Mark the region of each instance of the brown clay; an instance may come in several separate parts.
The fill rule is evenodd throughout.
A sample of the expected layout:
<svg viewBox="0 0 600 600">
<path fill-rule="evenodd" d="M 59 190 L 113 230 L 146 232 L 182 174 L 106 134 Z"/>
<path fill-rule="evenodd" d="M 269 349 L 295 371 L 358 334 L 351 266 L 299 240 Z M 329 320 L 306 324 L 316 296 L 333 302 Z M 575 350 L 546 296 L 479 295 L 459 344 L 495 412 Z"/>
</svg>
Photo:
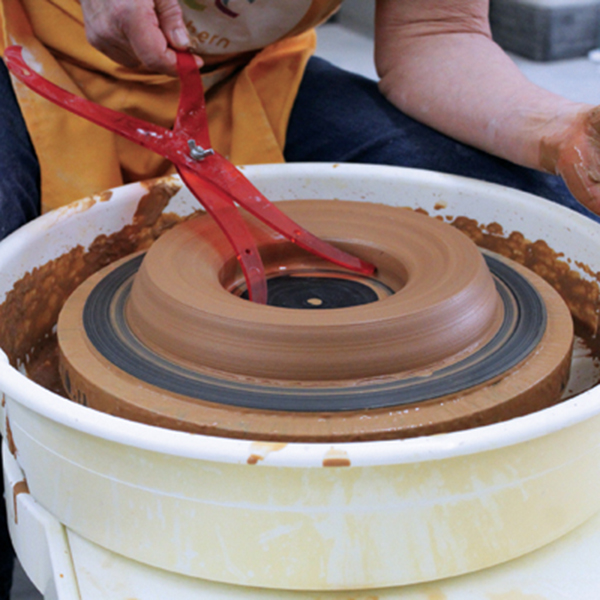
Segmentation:
<svg viewBox="0 0 600 600">
<path fill-rule="evenodd" d="M 568 306 L 588 345 L 594 345 L 599 324 L 600 306 L 600 290 L 598 286 L 600 274 L 591 272 L 588 266 L 580 263 L 576 265 L 590 276 L 590 280 L 583 278 L 579 272 L 571 268 L 563 253 L 551 248 L 544 240 L 529 241 L 521 232 L 515 231 L 506 233 L 499 223 L 481 224 L 470 218 L 463 216 L 454 218 L 451 224 L 470 238 L 481 248 L 488 249 L 526 267 L 541 277 L 557 291 Z"/>
<path fill-rule="evenodd" d="M 254 305 L 228 292 L 238 287 L 241 279 L 227 243 L 215 233 L 213 224 L 205 218 L 178 227 L 154 245 L 136 279 L 127 314 L 131 326 L 147 345 L 176 362 L 233 381 L 258 381 L 275 386 L 311 386 L 325 380 L 340 386 L 359 386 L 380 377 L 402 377 L 420 370 L 424 374 L 469 352 L 486 341 L 497 330 L 499 309 L 493 284 L 478 250 L 460 233 L 437 220 L 395 208 L 356 203 L 306 202 L 284 203 L 291 216 L 317 234 L 377 264 L 380 278 L 398 293 L 373 304 L 330 311 L 302 311 Z M 214 435 L 282 441 L 332 441 L 397 438 L 443 432 L 486 424 L 534 411 L 558 401 L 568 375 L 572 337 L 571 314 L 554 290 L 525 268 L 514 265 L 541 293 L 548 311 L 548 328 L 536 351 L 521 365 L 480 387 L 430 401 L 388 409 L 334 413 L 314 413 L 250 410 L 190 399 L 144 384 L 115 367 L 90 347 L 82 333 L 81 313 L 88 294 L 106 273 L 93 276 L 73 296 L 63 311 L 59 325 L 63 376 L 68 378 L 72 399 L 118 416 L 162 426 Z M 251 221 L 259 246 L 267 249 L 269 271 L 277 268 L 278 247 L 284 248 L 282 267 L 301 260 L 296 251 L 266 229 Z"/>
<path fill-rule="evenodd" d="M 377 265 L 377 278 L 397 293 L 373 304 L 334 310 L 306 311 L 259 305 L 242 300 L 229 292 L 240 280 L 234 255 L 210 217 L 199 217 L 166 234 L 152 246 L 137 274 L 127 308 L 128 323 L 138 338 L 157 352 L 193 368 L 212 368 L 243 376 L 295 381 L 352 380 L 431 368 L 437 364 L 478 348 L 497 331 L 503 313 L 493 280 L 477 247 L 451 227 L 413 212 L 382 205 L 353 202 L 302 201 L 284 203 L 285 212 L 318 235 Z M 331 266 L 288 243 L 263 225 L 249 218 L 255 239 L 270 272 L 284 272 L 298 265 Z"/>
<path fill-rule="evenodd" d="M 110 235 L 99 235 L 87 249 L 77 245 L 62 255 L 36 268 L 17 281 L 0 306 L 0 338 L 2 346 L 13 366 L 26 366 L 29 377 L 53 391 L 61 393 L 62 387 L 58 376 L 56 338 L 54 331 L 60 310 L 71 293 L 92 274 L 123 257 L 149 247 L 166 230 L 181 222 L 183 218 L 175 214 L 162 212 L 171 197 L 182 187 L 170 178 L 145 181 L 147 193 L 140 199 L 132 223 Z M 105 201 L 110 198 L 110 192 L 99 195 L 100 201 Z"/>
</svg>

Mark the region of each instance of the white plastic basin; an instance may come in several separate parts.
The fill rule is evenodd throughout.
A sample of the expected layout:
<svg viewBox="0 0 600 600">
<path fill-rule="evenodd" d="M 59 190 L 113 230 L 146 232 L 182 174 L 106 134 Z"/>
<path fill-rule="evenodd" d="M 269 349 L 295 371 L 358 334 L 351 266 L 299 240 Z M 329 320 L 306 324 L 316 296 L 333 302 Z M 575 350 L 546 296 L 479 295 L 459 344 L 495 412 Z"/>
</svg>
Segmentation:
<svg viewBox="0 0 600 600">
<path fill-rule="evenodd" d="M 338 444 L 273 444 L 193 435 L 130 422 L 87 409 L 45 390 L 8 365 L 0 355 L 0 388 L 6 395 L 5 413 L 31 495 L 46 509 L 75 533 L 113 552 L 165 570 L 216 581 L 271 588 L 328 590 L 381 587 L 433 580 L 476 570 L 522 555 L 565 534 L 600 509 L 600 393 L 596 387 L 550 409 L 502 423 L 467 431 L 405 440 Z M 339 198 L 420 207 L 440 215 L 466 215 L 484 223 L 499 222 L 506 231 L 518 230 L 531 240 L 542 238 L 569 259 L 586 263 L 594 271 L 600 271 L 600 226 L 561 207 L 514 190 L 457 177 L 391 167 L 299 164 L 245 167 L 244 172 L 270 199 Z M 0 243 L 0 300 L 25 273 L 79 244 L 87 245 L 100 233 L 114 233 L 130 221 L 145 187 L 135 184 L 115 190 L 109 202 L 86 200 L 38 219 Z M 167 210 L 188 214 L 197 204 L 184 189 L 173 198 Z M 323 467 L 330 457 L 347 457 L 349 467 Z M 256 464 L 248 464 L 248 458 L 262 456 Z"/>
</svg>

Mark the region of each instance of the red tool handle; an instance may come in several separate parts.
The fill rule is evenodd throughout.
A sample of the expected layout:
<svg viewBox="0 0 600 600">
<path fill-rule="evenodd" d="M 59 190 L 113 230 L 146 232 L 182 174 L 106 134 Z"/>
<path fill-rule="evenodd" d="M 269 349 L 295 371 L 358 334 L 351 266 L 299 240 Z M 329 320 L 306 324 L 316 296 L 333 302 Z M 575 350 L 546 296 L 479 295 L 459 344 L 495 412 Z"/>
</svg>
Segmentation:
<svg viewBox="0 0 600 600">
<path fill-rule="evenodd" d="M 253 238 L 240 214 L 234 204 L 224 199 L 222 192 L 211 183 L 198 177 L 197 173 L 187 168 L 176 165 L 178 171 L 182 179 L 191 190 L 198 189 L 202 190 L 199 200 L 221 229 L 234 249 L 237 259 L 240 264 L 247 286 L 249 299 L 257 303 L 267 304 L 267 286 L 263 263 Z"/>
<path fill-rule="evenodd" d="M 353 271 L 368 275 L 376 271 L 374 266 L 335 247 L 312 234 L 288 217 L 265 197 L 241 172 L 221 155 L 213 152 L 204 158 L 198 168 L 204 178 L 215 182 L 232 197 L 242 207 L 295 244 L 328 261 Z M 201 142 L 202 148 L 209 148 L 210 142 L 206 118 L 202 80 L 192 55 L 187 52 L 178 52 L 177 63 L 181 84 L 181 93 L 175 130 L 184 132 L 192 138 L 196 136 Z"/>
<path fill-rule="evenodd" d="M 159 154 L 173 162 L 183 180 L 191 191 L 223 231 L 235 251 L 247 283 L 249 299 L 258 303 L 267 304 L 267 289 L 263 265 L 254 240 L 245 223 L 236 209 L 232 199 L 208 180 L 199 176 L 195 171 L 198 163 L 189 156 L 189 145 L 183 137 L 169 130 L 96 104 L 68 92 L 50 82 L 29 68 L 22 57 L 22 49 L 17 46 L 11 46 L 5 50 L 4 58 L 7 66 L 16 77 L 43 97 L 87 119 Z M 193 115 L 193 107 L 186 105 L 185 120 Z M 191 104 L 188 98 L 186 104 Z"/>
<path fill-rule="evenodd" d="M 55 85 L 28 67 L 22 56 L 22 48 L 18 46 L 11 46 L 5 49 L 4 58 L 6 65 L 13 75 L 37 93 L 48 100 L 88 120 L 151 150 L 158 153 L 174 163 L 181 162 L 185 164 L 189 161 L 191 166 L 195 163 L 189 156 L 188 145 L 171 131 L 167 129 L 94 103 L 82 97 L 77 96 Z"/>
<path fill-rule="evenodd" d="M 211 149 L 206 114 L 202 80 L 192 54 L 178 51 L 177 58 L 182 90 L 175 126 L 172 131 L 96 104 L 68 92 L 51 83 L 30 69 L 23 59 L 20 46 L 11 46 L 5 50 L 5 62 L 13 74 L 32 89 L 47 99 L 83 117 L 165 157 L 173 163 L 190 190 L 216 221 L 234 248 L 247 282 L 250 300 L 266 304 L 267 290 L 263 266 L 253 238 L 245 223 L 235 208 L 236 202 L 255 216 L 299 246 L 329 261 L 359 273 L 373 274 L 374 266 L 345 252 L 318 238 L 292 220 L 276 207 L 245 178 L 241 172 L 223 157 Z"/>
</svg>

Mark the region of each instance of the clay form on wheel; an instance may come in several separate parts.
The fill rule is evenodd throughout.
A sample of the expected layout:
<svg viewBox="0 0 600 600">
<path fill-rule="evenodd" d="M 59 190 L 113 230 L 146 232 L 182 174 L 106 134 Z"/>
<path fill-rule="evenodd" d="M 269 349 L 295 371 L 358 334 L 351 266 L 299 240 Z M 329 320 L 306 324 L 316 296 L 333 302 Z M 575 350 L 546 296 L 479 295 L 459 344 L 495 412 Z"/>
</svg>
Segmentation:
<svg viewBox="0 0 600 600">
<path fill-rule="evenodd" d="M 369 203 L 313 200 L 282 203 L 282 210 L 319 236 L 377 266 L 373 279 L 347 273 L 302 251 L 248 216 L 248 220 L 270 278 L 284 298 L 282 306 L 261 306 L 240 298 L 245 285 L 235 256 L 219 230 L 206 215 L 181 224 L 158 240 L 144 257 L 126 258 L 91 278 L 67 301 L 58 325 L 63 380 L 71 397 L 92 407 L 142 422 L 209 434 L 282 441 L 306 441 L 380 439 L 422 435 L 472 427 L 525 414 L 558 402 L 568 374 L 573 334 L 570 313 L 556 292 L 533 273 L 504 259 L 483 255 L 466 236 L 443 222 L 409 210 Z M 285 307 L 287 301 L 312 310 Z"/>
</svg>

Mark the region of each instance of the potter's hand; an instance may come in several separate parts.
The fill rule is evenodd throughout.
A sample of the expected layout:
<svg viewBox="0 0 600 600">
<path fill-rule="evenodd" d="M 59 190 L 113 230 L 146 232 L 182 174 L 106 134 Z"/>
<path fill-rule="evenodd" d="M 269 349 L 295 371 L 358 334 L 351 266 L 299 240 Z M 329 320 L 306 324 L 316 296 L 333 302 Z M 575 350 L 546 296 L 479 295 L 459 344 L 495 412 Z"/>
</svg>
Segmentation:
<svg viewBox="0 0 600 600">
<path fill-rule="evenodd" d="M 600 214 L 600 106 L 579 111 L 564 123 L 558 126 L 556 132 L 544 138 L 541 145 L 541 160 L 542 166 L 545 170 L 561 175 L 570 190 L 577 200 L 596 214 Z"/>
<path fill-rule="evenodd" d="M 177 0 L 81 0 L 87 38 L 94 47 L 115 61 L 129 68 L 141 68 L 153 73 L 176 75 L 176 55 L 172 49 L 187 49 L 190 44 L 188 33 L 184 24 L 182 12 Z"/>
</svg>

